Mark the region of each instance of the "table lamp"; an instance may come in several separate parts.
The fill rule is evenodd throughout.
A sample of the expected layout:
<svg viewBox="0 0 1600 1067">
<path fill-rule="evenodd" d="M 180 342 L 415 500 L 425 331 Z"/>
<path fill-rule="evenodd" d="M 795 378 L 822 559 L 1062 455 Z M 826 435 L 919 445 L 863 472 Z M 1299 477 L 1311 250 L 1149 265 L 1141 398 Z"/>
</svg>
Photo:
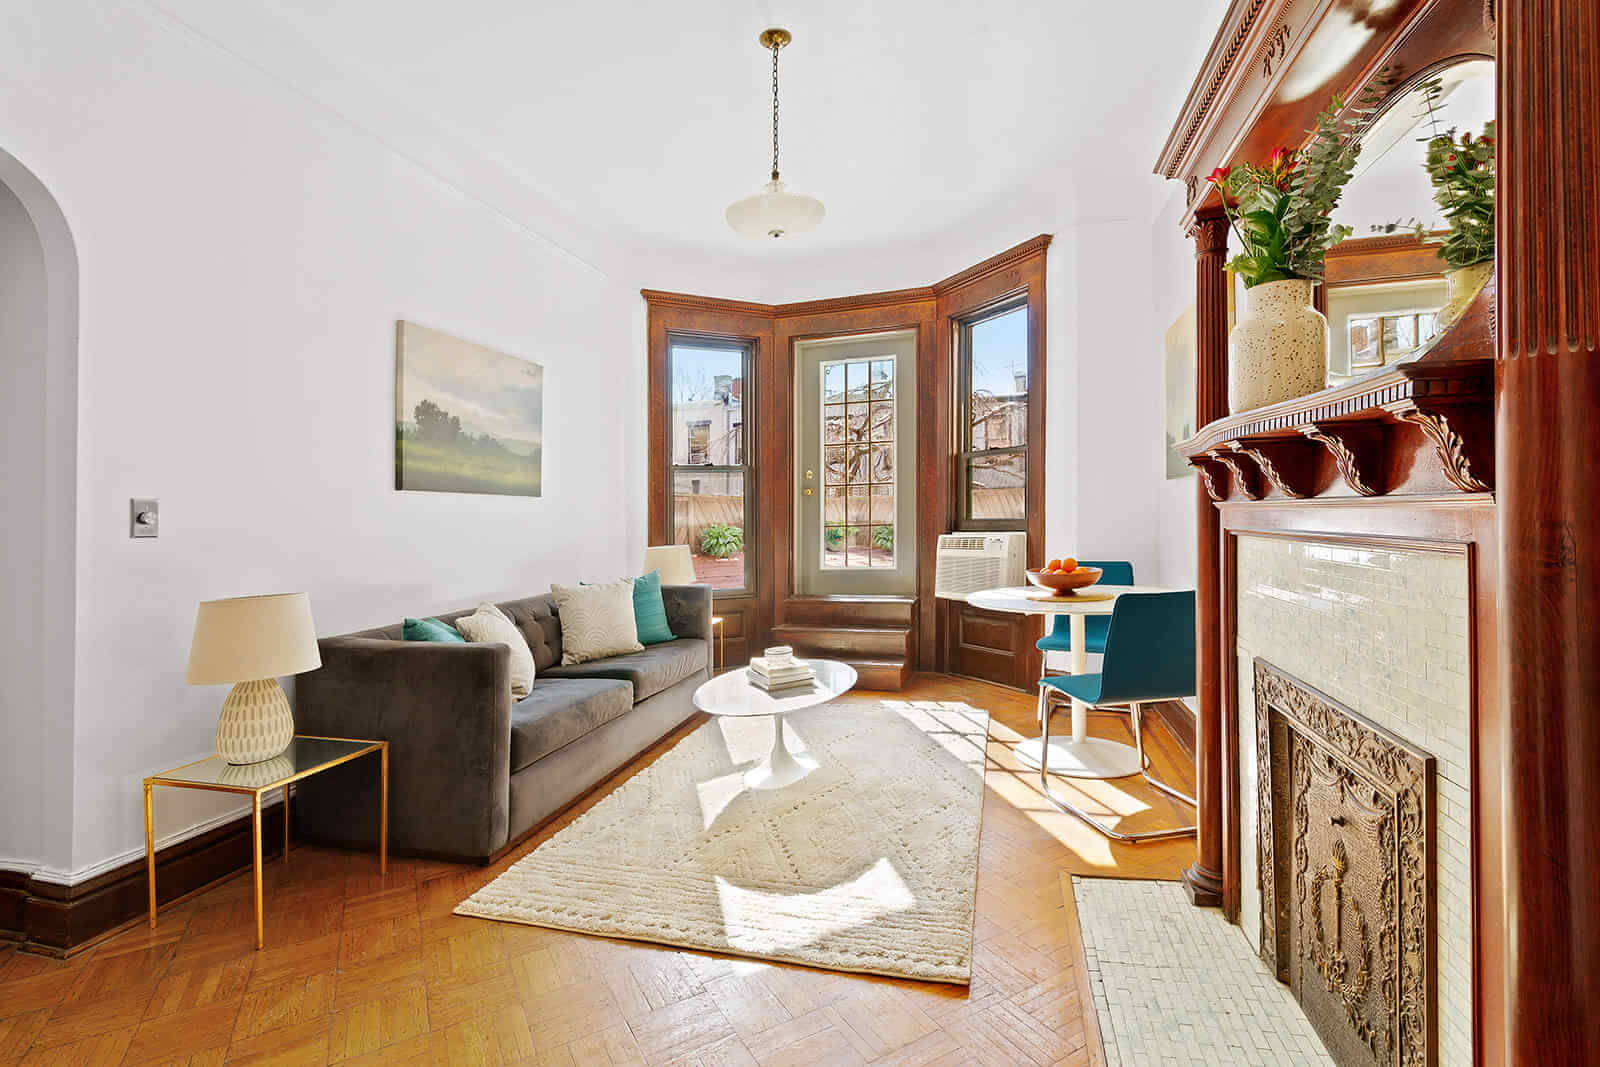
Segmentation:
<svg viewBox="0 0 1600 1067">
<path fill-rule="evenodd" d="M 659 571 L 662 585 L 680 585 L 695 584 L 696 580 L 690 549 L 688 545 L 665 545 L 646 547 L 641 573 L 647 574 L 653 570 Z"/>
<path fill-rule="evenodd" d="M 308 596 L 302 592 L 205 601 L 199 605 L 186 677 L 188 685 L 234 684 L 223 705 L 216 736 L 216 751 L 228 764 L 251 764 L 271 759 L 283 753 L 293 739 L 294 723 L 289 703 L 276 678 L 317 669 L 321 663 Z"/>
</svg>

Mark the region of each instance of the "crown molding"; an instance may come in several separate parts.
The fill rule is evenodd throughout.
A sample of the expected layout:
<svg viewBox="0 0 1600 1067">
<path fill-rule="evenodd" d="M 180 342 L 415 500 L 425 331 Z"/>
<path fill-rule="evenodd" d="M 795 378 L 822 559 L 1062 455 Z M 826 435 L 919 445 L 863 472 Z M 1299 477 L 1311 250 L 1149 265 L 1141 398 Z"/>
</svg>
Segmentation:
<svg viewBox="0 0 1600 1067">
<path fill-rule="evenodd" d="M 650 308 L 670 307 L 709 312 L 757 316 L 775 319 L 799 317 L 934 301 L 945 294 L 982 280 L 1045 252 L 1053 239 L 1052 234 L 1040 234 L 931 285 L 791 303 L 769 304 L 642 288 L 639 292 Z"/>
<path fill-rule="evenodd" d="M 1219 109 L 1218 104 L 1223 91 L 1260 22 L 1269 0 L 1234 0 L 1217 33 L 1181 110 L 1178 121 L 1169 134 L 1155 165 L 1154 172 L 1168 179 L 1179 178 L 1186 157 L 1202 129 Z M 1284 13 L 1280 10 L 1277 17 L 1280 22 Z"/>
</svg>

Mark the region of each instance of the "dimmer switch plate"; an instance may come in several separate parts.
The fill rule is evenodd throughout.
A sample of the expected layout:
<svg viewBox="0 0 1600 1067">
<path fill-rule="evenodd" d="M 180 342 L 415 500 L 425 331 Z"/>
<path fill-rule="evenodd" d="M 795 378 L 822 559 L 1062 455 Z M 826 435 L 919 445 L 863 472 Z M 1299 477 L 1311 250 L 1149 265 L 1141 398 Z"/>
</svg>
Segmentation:
<svg viewBox="0 0 1600 1067">
<path fill-rule="evenodd" d="M 130 521 L 129 536 L 133 538 L 153 538 L 159 536 L 159 504 L 157 500 L 135 498 L 130 500 Z"/>
</svg>

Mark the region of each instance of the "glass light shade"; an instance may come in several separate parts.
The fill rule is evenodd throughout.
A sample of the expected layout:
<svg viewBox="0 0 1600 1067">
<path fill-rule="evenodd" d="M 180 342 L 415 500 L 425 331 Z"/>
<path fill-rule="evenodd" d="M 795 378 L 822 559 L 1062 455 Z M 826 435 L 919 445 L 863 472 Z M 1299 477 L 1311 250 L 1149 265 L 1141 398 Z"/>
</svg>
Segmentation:
<svg viewBox="0 0 1600 1067">
<path fill-rule="evenodd" d="M 788 192 L 781 181 L 773 180 L 765 185 L 762 192 L 734 203 L 726 209 L 726 218 L 732 229 L 744 236 L 754 237 L 779 238 L 808 231 L 819 225 L 826 213 L 823 204 L 815 198 Z"/>
</svg>

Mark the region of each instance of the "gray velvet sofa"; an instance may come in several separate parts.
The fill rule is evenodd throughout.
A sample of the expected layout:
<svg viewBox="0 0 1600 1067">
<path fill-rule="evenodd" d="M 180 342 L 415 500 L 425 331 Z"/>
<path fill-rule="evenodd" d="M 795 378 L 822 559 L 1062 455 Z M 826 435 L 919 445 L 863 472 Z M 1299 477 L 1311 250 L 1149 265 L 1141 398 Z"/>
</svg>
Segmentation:
<svg viewBox="0 0 1600 1067">
<path fill-rule="evenodd" d="M 485 863 L 491 861 L 695 713 L 691 694 L 711 674 L 711 587 L 693 585 L 662 588 L 670 627 L 678 638 L 634 653 L 578 665 L 561 666 L 561 629 L 551 596 L 543 595 L 498 604 L 521 629 L 535 657 L 536 677 L 530 696 L 513 703 L 509 680 L 509 651 L 504 644 L 451 644 L 403 641 L 400 624 L 319 640 L 323 666 L 295 679 L 296 732 L 390 741 L 389 846 L 396 853 Z M 297 783 L 292 812 L 297 838 L 349 847 L 376 848 L 379 763 L 365 759 Z M 437 616 L 448 623 L 470 610 Z"/>
</svg>

